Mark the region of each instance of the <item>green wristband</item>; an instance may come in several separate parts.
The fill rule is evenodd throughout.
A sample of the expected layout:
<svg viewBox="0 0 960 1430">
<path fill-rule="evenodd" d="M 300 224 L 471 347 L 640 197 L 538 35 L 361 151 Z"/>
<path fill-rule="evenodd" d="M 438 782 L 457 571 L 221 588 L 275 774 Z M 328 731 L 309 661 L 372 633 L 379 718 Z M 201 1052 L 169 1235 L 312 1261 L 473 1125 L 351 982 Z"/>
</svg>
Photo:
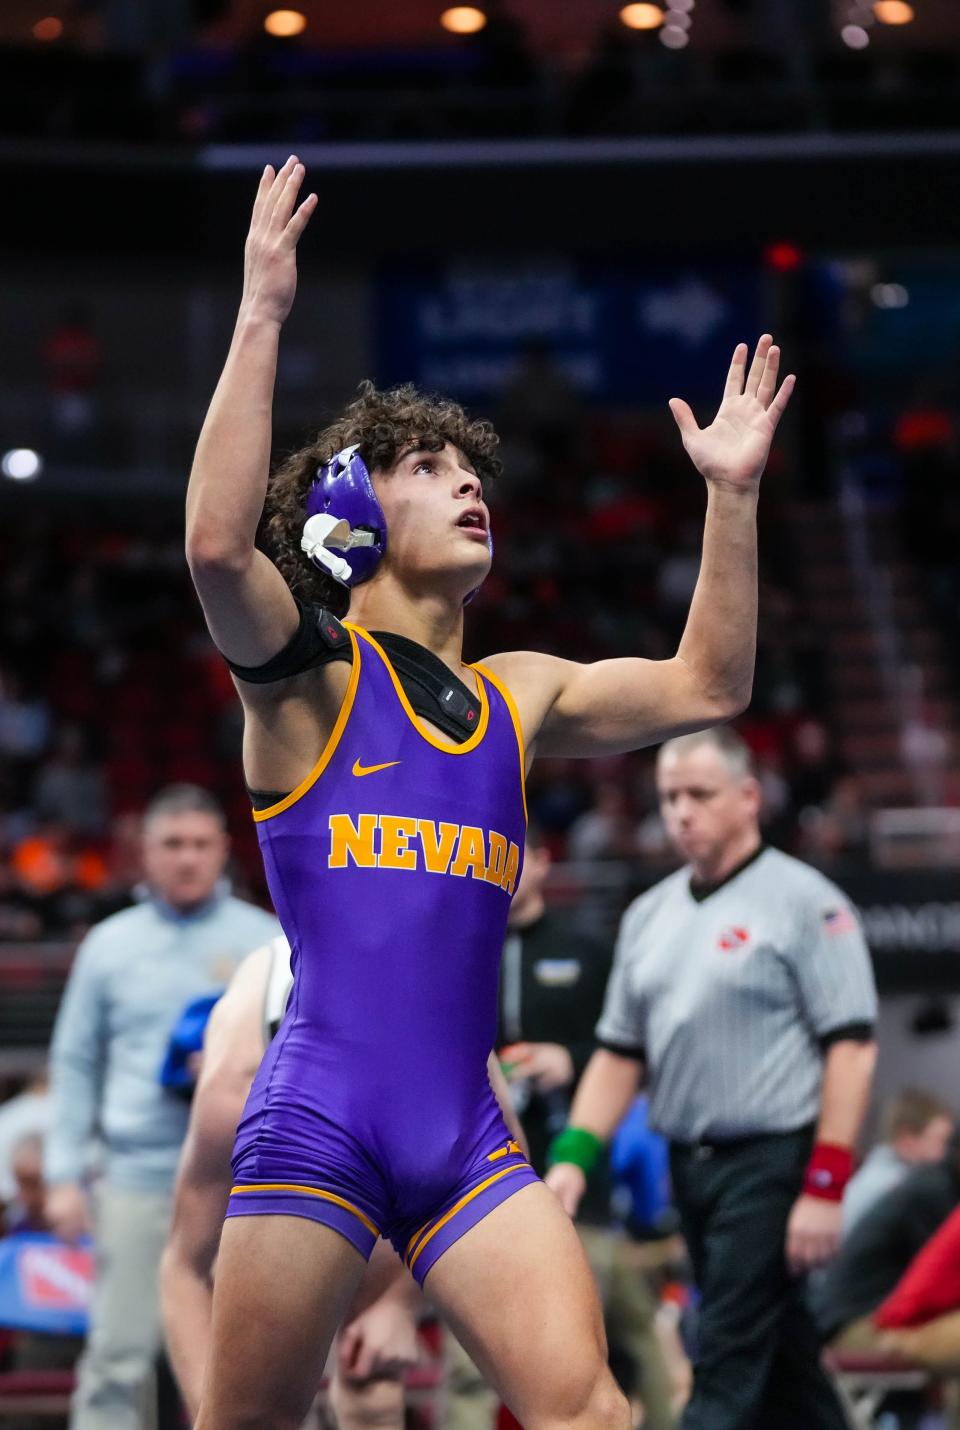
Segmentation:
<svg viewBox="0 0 960 1430">
<path fill-rule="evenodd" d="M 553 1139 L 548 1150 L 547 1159 L 548 1166 L 566 1162 L 578 1166 L 588 1177 L 594 1169 L 601 1155 L 604 1145 L 602 1140 L 586 1129 L 569 1126 Z"/>
</svg>

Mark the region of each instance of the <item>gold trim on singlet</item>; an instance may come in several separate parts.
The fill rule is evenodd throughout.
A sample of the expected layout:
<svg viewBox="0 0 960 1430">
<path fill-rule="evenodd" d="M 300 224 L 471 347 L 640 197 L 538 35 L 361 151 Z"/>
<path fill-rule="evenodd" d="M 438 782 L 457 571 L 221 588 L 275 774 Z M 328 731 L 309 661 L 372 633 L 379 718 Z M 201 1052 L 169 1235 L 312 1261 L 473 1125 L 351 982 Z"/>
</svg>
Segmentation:
<svg viewBox="0 0 960 1430">
<path fill-rule="evenodd" d="M 275 1191 L 311 1195 L 331 1202 L 350 1212 L 359 1219 L 368 1230 L 378 1239 L 380 1231 L 367 1216 L 349 1201 L 329 1191 L 299 1184 L 265 1183 L 261 1184 L 243 1184 L 232 1187 L 230 1196 Z"/>
<path fill-rule="evenodd" d="M 518 745 L 520 768 L 520 782 L 525 822 L 528 821 L 526 790 L 526 758 L 524 737 L 517 707 L 509 688 L 485 665 L 476 662 L 472 668 L 489 681 L 497 690 L 504 701 L 512 721 Z"/>
<path fill-rule="evenodd" d="M 415 713 L 388 656 L 380 644 L 363 628 L 344 622 L 351 635 L 357 634 L 373 647 L 385 665 L 403 709 L 417 733 L 429 744 L 444 753 L 453 756 L 464 755 L 476 749 L 486 733 L 489 717 L 489 702 L 483 678 L 478 676 L 477 683 L 481 712 L 478 727 L 464 743 L 455 745 L 442 741 L 423 725 Z"/>
<path fill-rule="evenodd" d="M 432 1225 L 429 1223 L 413 1236 L 407 1248 L 407 1267 L 411 1272 L 420 1255 L 435 1234 L 468 1204 L 487 1188 L 505 1176 L 517 1171 L 527 1169 L 529 1165 L 525 1161 L 500 1170 L 472 1189 Z"/>
<path fill-rule="evenodd" d="M 351 630 L 350 634 L 352 649 L 352 669 L 346 692 L 333 729 L 320 757 L 310 772 L 300 784 L 280 801 L 263 809 L 252 809 L 253 820 L 259 823 L 278 815 L 300 800 L 317 781 L 330 762 L 344 734 L 354 702 L 359 682 L 361 659 L 358 641 Z"/>
</svg>

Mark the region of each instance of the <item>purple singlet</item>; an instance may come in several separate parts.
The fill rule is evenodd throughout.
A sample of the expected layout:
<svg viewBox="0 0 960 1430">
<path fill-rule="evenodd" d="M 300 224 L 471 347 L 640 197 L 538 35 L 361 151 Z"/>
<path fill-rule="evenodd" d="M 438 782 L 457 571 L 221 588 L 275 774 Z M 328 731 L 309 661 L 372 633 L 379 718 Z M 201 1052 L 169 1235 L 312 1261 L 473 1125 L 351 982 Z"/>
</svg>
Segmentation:
<svg viewBox="0 0 960 1430">
<path fill-rule="evenodd" d="M 349 624 L 354 665 L 342 709 L 320 761 L 297 789 L 270 809 L 255 812 L 271 895 L 291 948 L 295 981 L 285 1018 L 258 1071 L 238 1130 L 228 1215 L 277 1213 L 305 1216 L 333 1227 L 368 1257 L 378 1235 L 388 1236 L 420 1283 L 442 1252 L 508 1196 L 537 1178 L 507 1130 L 489 1083 L 486 1064 L 496 1036 L 498 971 L 509 906 L 520 873 L 525 827 L 523 736 L 510 694 L 490 672 L 476 666 L 481 708 L 476 731 L 460 746 L 444 744 L 419 722 L 384 651 L 366 632 Z"/>
</svg>

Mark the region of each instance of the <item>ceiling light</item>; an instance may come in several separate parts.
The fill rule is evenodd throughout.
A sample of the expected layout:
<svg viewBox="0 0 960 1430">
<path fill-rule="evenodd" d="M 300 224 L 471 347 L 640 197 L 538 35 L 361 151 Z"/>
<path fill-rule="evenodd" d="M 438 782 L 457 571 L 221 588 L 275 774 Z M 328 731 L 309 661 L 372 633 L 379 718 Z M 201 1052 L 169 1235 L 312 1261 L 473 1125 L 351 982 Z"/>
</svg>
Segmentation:
<svg viewBox="0 0 960 1430">
<path fill-rule="evenodd" d="M 901 25 L 911 23 L 914 18 L 914 8 L 905 0 L 876 0 L 873 9 L 877 20 L 887 25 Z"/>
<path fill-rule="evenodd" d="M 909 292 L 903 285 L 895 283 L 878 283 L 872 286 L 870 293 L 871 299 L 875 306 L 882 309 L 900 309 L 909 305 Z"/>
<path fill-rule="evenodd" d="M 32 28 L 33 37 L 40 41 L 52 41 L 60 38 L 63 33 L 63 22 L 57 17 L 50 16 L 37 21 Z"/>
<path fill-rule="evenodd" d="M 264 21 L 264 30 L 273 37 L 290 38 L 299 35 L 306 29 L 307 23 L 306 17 L 302 12 L 288 9 L 282 9 L 273 11 L 267 15 Z"/>
<path fill-rule="evenodd" d="M 671 49 L 683 49 L 689 42 L 689 36 L 687 29 L 678 24 L 672 23 L 664 26 L 660 32 L 659 39 L 664 46 Z"/>
<path fill-rule="evenodd" d="M 43 466 L 42 459 L 38 453 L 30 449 L 13 449 L 5 452 L 0 460 L 0 469 L 6 477 L 18 481 L 29 481 L 35 479 L 41 474 Z"/>
<path fill-rule="evenodd" d="M 440 22 L 443 28 L 452 33 L 459 34 L 472 34 L 480 31 L 487 25 L 487 17 L 482 9 L 472 6 L 455 6 L 444 11 L 440 17 Z"/>
<path fill-rule="evenodd" d="M 660 27 L 663 22 L 664 12 L 660 5 L 649 3 L 631 3 L 624 6 L 620 11 L 620 20 L 626 27 L 639 30 L 652 30 Z"/>
<path fill-rule="evenodd" d="M 866 48 L 870 42 L 869 34 L 861 25 L 847 24 L 841 31 L 841 38 L 844 44 L 855 50 L 861 50 Z"/>
<path fill-rule="evenodd" d="M 665 18 L 665 28 L 678 28 L 685 31 L 690 29 L 692 23 L 691 18 L 688 14 L 676 11 L 671 3 L 671 7 L 668 11 Z"/>
</svg>

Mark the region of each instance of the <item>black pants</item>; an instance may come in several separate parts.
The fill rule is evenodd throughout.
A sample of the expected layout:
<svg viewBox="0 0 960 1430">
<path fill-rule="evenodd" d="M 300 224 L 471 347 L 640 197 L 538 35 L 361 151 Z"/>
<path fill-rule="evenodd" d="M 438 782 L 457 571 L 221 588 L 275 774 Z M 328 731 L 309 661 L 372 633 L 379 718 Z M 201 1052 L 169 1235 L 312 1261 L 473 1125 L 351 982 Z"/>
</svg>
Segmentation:
<svg viewBox="0 0 960 1430">
<path fill-rule="evenodd" d="M 683 1430 L 848 1430 L 848 1421 L 819 1363 L 819 1340 L 803 1297 L 803 1283 L 788 1273 L 784 1253 L 787 1219 L 800 1190 L 813 1135 L 807 1130 L 793 1134 L 754 1138 L 716 1147 L 671 1146 L 671 1166 L 675 1198 L 702 1300 L 693 1392 L 682 1420 Z"/>
</svg>

